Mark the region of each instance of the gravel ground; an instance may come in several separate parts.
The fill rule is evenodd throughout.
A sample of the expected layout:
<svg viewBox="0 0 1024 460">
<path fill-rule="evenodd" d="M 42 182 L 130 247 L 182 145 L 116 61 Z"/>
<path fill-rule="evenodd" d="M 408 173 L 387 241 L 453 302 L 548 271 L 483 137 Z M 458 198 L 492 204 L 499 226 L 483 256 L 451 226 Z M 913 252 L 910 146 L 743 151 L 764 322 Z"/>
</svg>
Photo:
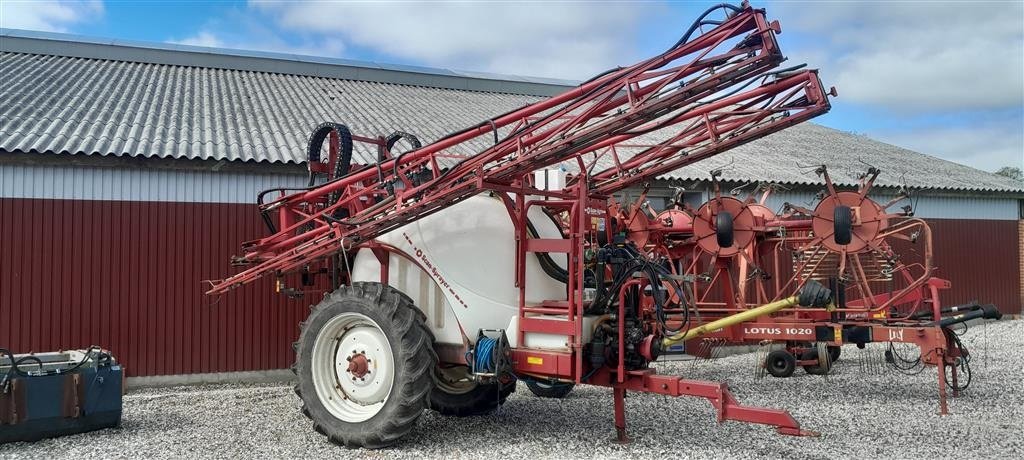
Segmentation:
<svg viewBox="0 0 1024 460">
<path fill-rule="evenodd" d="M 778 435 L 769 427 L 732 422 L 716 425 L 710 405 L 703 399 L 636 394 L 627 398 L 627 418 L 633 443 L 624 447 L 609 442 L 613 435 L 611 391 L 597 387 L 579 387 L 564 401 L 534 398 L 523 384 L 499 411 L 489 416 L 461 419 L 443 417 L 428 410 L 415 430 L 401 445 L 380 451 L 352 450 L 332 445 L 311 429 L 311 423 L 299 413 L 299 401 L 288 385 L 226 385 L 139 390 L 126 396 L 122 428 L 42 441 L 0 445 L 0 458 L 96 458 L 119 457 L 172 458 L 311 458 L 315 457 L 394 458 L 608 458 L 648 458 L 669 456 L 683 458 L 939 458 L 951 456 L 990 458 L 1020 458 L 1024 442 L 1024 321 L 1006 321 L 972 328 L 963 338 L 973 353 L 974 382 L 964 395 L 951 401 L 949 416 L 937 416 L 936 374 L 933 367 L 913 377 L 865 366 L 879 361 L 883 349 L 879 344 L 864 350 L 846 346 L 832 376 L 810 376 L 799 370 L 792 379 L 755 378 L 755 354 L 736 355 L 712 361 L 659 363 L 662 372 L 702 379 L 727 381 L 741 403 L 789 409 L 805 428 L 823 433 L 819 438 L 800 438 Z"/>
</svg>

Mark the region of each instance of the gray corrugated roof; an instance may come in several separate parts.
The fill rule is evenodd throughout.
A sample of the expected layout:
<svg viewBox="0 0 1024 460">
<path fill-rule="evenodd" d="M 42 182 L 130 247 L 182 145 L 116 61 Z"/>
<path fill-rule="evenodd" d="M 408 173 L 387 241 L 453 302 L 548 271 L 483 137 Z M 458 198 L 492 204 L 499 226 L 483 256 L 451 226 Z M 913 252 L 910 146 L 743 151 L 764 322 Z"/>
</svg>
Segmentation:
<svg viewBox="0 0 1024 460">
<path fill-rule="evenodd" d="M 768 181 L 783 184 L 820 184 L 823 180 L 814 173 L 817 165 L 826 165 L 833 181 L 838 184 L 849 185 L 857 184 L 860 176 L 871 166 L 883 170 L 875 185 L 897 187 L 904 185 L 918 189 L 1024 192 L 1024 183 L 1008 178 L 875 140 L 865 136 L 841 131 L 812 123 L 803 123 L 675 171 L 665 178 L 688 180 L 709 180 L 711 170 L 722 169 L 722 180 L 742 182 Z"/>
<path fill-rule="evenodd" d="M 0 52 L 0 150 L 125 156 L 302 163 L 308 133 L 322 121 L 342 121 L 360 135 L 386 134 L 395 130 L 410 131 L 426 142 L 543 98 L 534 96 L 255 71 L 12 52 Z M 768 181 L 795 184 L 818 184 L 820 180 L 811 170 L 813 165 L 828 164 L 837 183 L 853 184 L 869 164 L 883 169 L 880 185 L 906 185 L 933 189 L 1020 192 L 1024 186 L 1013 180 L 845 132 L 805 123 L 675 172 L 669 179 L 707 179 L 710 169 L 725 168 L 724 179 L 740 181 Z M 483 136 L 456 153 L 471 154 L 487 146 L 489 136 Z M 358 160 L 370 162 L 374 152 L 361 151 Z"/>
<path fill-rule="evenodd" d="M 428 141 L 501 113 L 537 101 L 540 97 L 258 72 L 10 53 L 1 53 L 0 58 L 0 147 L 4 150 L 172 158 L 246 160 L 291 163 L 302 163 L 308 134 L 321 121 L 343 121 L 354 133 L 365 135 L 385 134 L 397 130 L 412 132 Z M 374 152 L 361 151 L 360 161 L 370 161 Z"/>
</svg>

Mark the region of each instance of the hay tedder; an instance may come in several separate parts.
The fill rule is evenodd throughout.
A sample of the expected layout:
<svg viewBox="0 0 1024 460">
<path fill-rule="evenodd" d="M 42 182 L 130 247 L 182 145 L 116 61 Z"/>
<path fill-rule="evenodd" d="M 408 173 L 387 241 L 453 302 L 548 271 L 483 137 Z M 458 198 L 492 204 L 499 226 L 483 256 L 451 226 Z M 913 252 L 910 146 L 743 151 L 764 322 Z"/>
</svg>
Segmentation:
<svg viewBox="0 0 1024 460">
<path fill-rule="evenodd" d="M 211 285 L 210 294 L 223 294 L 265 276 L 276 276 L 279 291 L 295 295 L 324 293 L 302 327 L 296 350 L 297 391 L 316 430 L 347 446 L 381 447 L 393 443 L 410 431 L 425 408 L 456 416 L 485 414 L 499 407 L 522 379 L 539 395 L 561 396 L 578 383 L 612 388 L 617 439 L 626 442 L 624 400 L 627 391 L 708 398 L 720 419 L 773 425 L 783 434 L 810 435 L 785 411 L 740 405 L 725 384 L 658 374 L 650 364 L 675 346 L 717 340 L 735 343 L 773 342 L 784 345 L 765 359 L 765 369 L 781 377 L 798 365 L 826 373 L 840 344 L 900 341 L 920 345 L 922 362 L 939 366 L 941 386 L 948 367 L 966 363 L 966 355 L 946 326 L 973 317 L 992 316 L 990 307 L 966 306 L 967 313 L 939 306 L 937 292 L 949 283 L 931 276 L 929 227 L 921 220 L 892 214 L 866 196 L 877 171 L 870 171 L 859 191 L 837 191 L 821 168 L 828 192 L 814 210 L 791 206 L 778 216 L 759 203 L 719 194 L 696 210 L 679 205 L 657 215 L 642 203 L 619 204 L 612 195 L 682 167 L 828 112 L 834 91 L 825 89 L 815 71 L 796 66 L 779 69 L 784 60 L 776 39 L 780 25 L 767 20 L 763 10 L 722 4 L 709 9 L 665 52 L 628 67 L 608 70 L 562 94 L 489 119 L 425 145 L 407 131 L 374 137 L 353 133 L 341 123 L 324 123 L 312 133 L 308 153 L 310 180 L 307 188 L 267 190 L 257 200 L 271 236 L 243 244 L 244 253 L 233 260 L 246 270 Z M 924 246 L 922 263 L 901 261 L 899 245 Z M 354 149 L 376 151 L 377 164 L 352 164 Z M 566 181 L 549 181 L 548 169 L 560 166 L 573 169 Z"/>
</svg>

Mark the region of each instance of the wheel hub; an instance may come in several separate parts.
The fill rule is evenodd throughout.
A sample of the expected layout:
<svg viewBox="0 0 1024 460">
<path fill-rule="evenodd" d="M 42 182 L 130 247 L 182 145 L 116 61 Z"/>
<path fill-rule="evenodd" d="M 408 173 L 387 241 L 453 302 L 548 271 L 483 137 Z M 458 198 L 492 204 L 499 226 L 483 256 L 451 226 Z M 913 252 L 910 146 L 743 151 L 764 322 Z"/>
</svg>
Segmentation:
<svg viewBox="0 0 1024 460">
<path fill-rule="evenodd" d="M 349 364 L 347 370 L 354 378 L 360 378 L 365 379 L 365 375 L 370 372 L 368 367 L 370 361 L 363 353 L 357 353 L 347 358 Z"/>
<path fill-rule="evenodd" d="M 382 332 L 374 326 L 358 325 L 346 330 L 337 338 L 338 342 L 335 358 L 337 378 L 338 383 L 347 398 L 361 405 L 368 405 L 384 402 L 391 388 L 392 372 L 391 366 L 383 366 L 386 352 L 390 358 L 390 348 Z"/>
</svg>

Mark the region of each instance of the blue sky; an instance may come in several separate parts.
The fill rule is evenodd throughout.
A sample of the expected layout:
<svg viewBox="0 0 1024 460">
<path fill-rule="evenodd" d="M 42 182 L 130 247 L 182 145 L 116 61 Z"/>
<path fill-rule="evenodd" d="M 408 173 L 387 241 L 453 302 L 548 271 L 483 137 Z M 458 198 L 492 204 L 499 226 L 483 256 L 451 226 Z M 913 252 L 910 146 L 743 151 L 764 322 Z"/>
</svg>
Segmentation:
<svg viewBox="0 0 1024 460">
<path fill-rule="evenodd" d="M 515 74 L 578 79 L 615 65 L 624 65 L 657 53 L 671 44 L 711 2 L 670 2 L 594 3 L 569 2 L 437 3 L 296 2 L 139 2 L 107 1 L 61 2 L 4 0 L 0 5 L 0 26 L 137 40 L 272 51 Z M 822 70 L 823 81 L 840 89 L 832 111 L 817 122 L 990 171 L 1003 166 L 1024 167 L 1024 1 L 1003 2 L 804 2 L 754 1 L 782 24 L 781 47 L 794 63 L 805 62 Z"/>
</svg>

